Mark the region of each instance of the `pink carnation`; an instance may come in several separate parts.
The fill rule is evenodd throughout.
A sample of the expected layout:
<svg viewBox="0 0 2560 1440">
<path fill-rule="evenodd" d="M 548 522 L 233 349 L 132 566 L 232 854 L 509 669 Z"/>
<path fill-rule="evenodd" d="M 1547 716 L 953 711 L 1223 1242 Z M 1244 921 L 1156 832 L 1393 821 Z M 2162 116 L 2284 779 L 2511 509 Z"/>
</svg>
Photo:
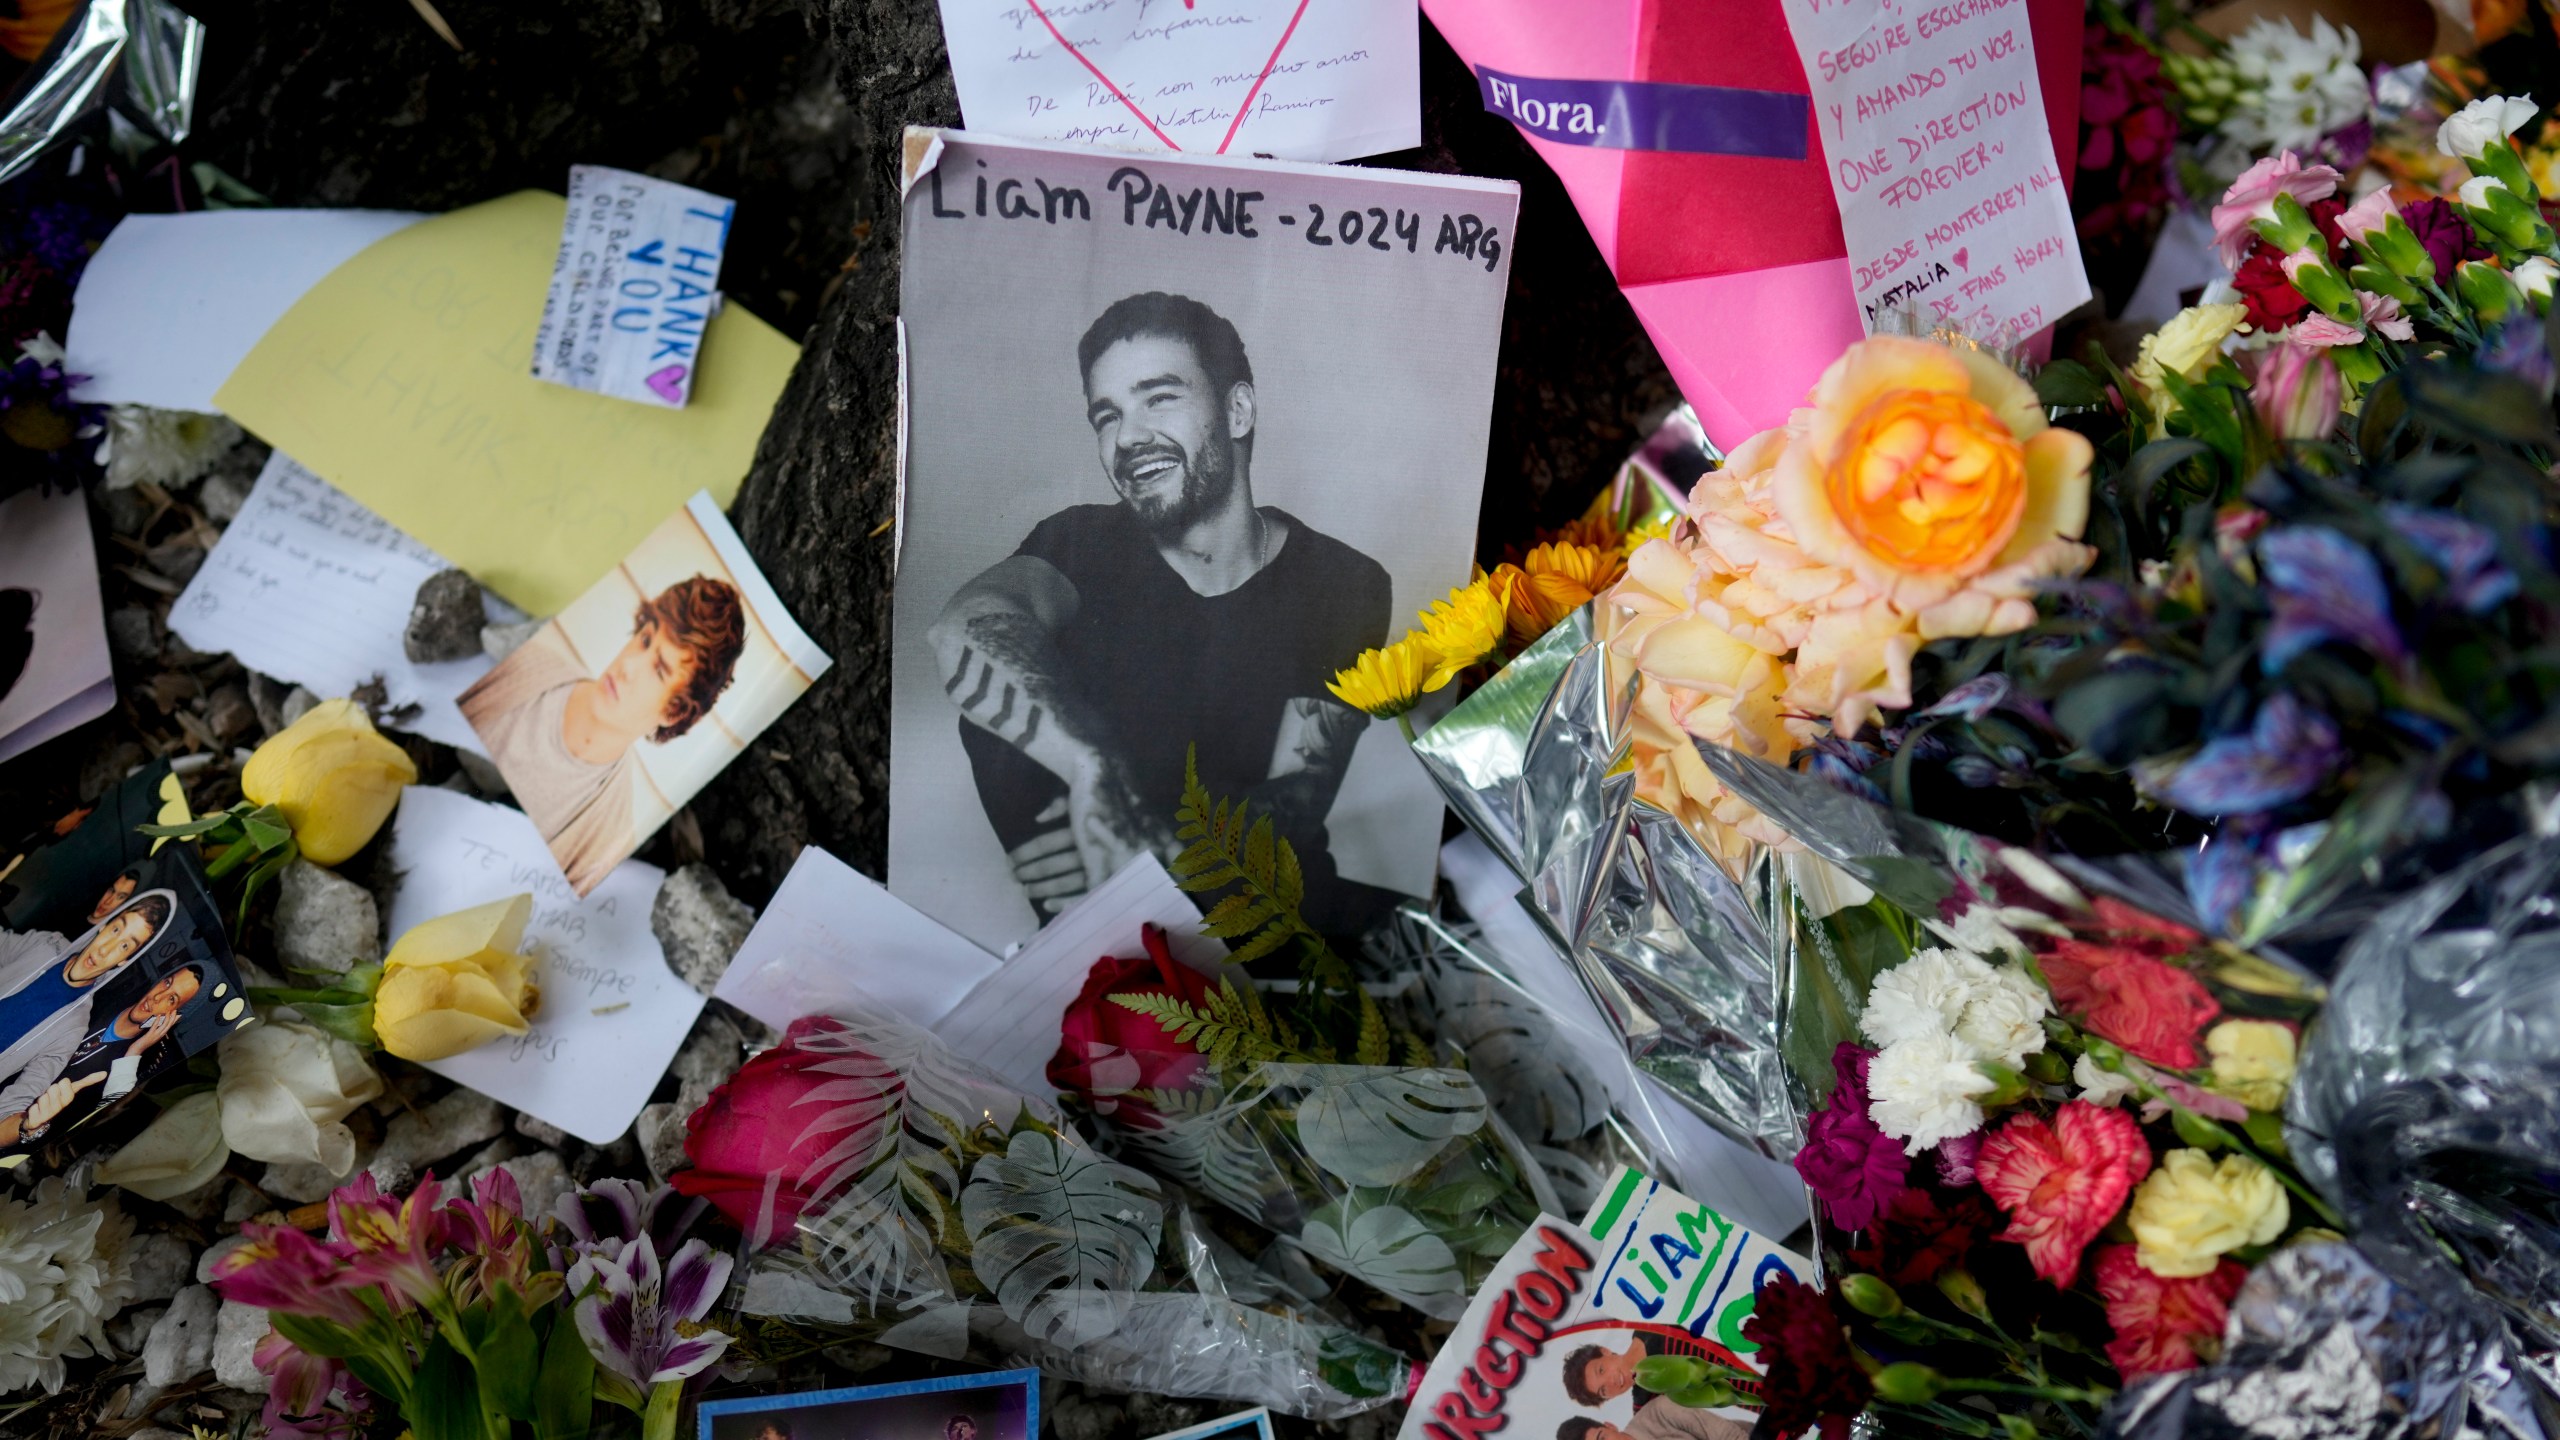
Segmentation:
<svg viewBox="0 0 2560 1440">
<path fill-rule="evenodd" d="M 2324 165 L 2304 166 L 2298 156 L 2289 150 L 2254 164 L 2237 179 L 2211 213 L 2217 248 L 2226 266 L 2237 269 L 2254 237 L 2252 222 L 2273 216 L 2273 201 L 2280 195 L 2290 195 L 2305 206 L 2335 194 L 2341 177 L 2337 169 Z"/>
<path fill-rule="evenodd" d="M 2367 235 L 2382 230 L 2389 218 L 2399 213 L 2387 188 L 2373 191 L 2340 214 L 2337 221 L 2340 232 L 2347 240 L 2361 244 Z"/>
<path fill-rule="evenodd" d="M 2317 313 L 2308 316 L 2286 333 L 2288 338 L 2298 345 L 2336 347 L 2360 344 L 2365 338 L 2363 330 Z"/>
</svg>

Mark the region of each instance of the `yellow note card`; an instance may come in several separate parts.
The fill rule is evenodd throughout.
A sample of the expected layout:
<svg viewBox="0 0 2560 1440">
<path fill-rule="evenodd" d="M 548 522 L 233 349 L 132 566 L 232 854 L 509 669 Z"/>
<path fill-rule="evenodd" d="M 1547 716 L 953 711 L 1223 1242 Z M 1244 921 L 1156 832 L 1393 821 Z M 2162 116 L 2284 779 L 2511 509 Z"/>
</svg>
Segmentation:
<svg viewBox="0 0 2560 1440">
<path fill-rule="evenodd" d="M 562 387 L 531 377 L 532 350 L 561 236 L 566 202 L 558 195 L 529 190 L 411 225 L 362 250 L 302 296 L 250 351 L 215 397 L 231 417 L 533 615 L 562 610 L 700 489 L 725 506 L 733 499 L 800 348 L 763 321 L 731 304 L 709 323 L 689 405 L 671 410 Z"/>
</svg>

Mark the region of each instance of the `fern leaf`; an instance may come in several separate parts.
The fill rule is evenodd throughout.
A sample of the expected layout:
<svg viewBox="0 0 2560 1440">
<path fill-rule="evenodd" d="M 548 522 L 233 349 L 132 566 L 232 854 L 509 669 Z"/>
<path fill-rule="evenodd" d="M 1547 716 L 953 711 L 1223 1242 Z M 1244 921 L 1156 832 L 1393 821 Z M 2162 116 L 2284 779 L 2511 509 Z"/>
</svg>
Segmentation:
<svg viewBox="0 0 2560 1440">
<path fill-rule="evenodd" d="M 1233 949 L 1229 957 L 1229 964 L 1245 965 L 1278 951 L 1295 937 L 1295 932 L 1283 926 L 1275 925 L 1264 929 Z"/>
<path fill-rule="evenodd" d="M 1299 860 L 1293 847 L 1284 839 L 1279 840 L 1276 870 L 1271 891 L 1282 905 L 1294 912 L 1302 903 L 1304 896 L 1304 880 Z"/>
<path fill-rule="evenodd" d="M 1407 1066 L 1417 1068 L 1433 1068 L 1438 1062 L 1430 1047 L 1414 1032 L 1405 1032 L 1402 1037 L 1404 1045 Z"/>
<path fill-rule="evenodd" d="M 1245 842 L 1242 868 L 1249 882 L 1256 887 L 1267 892 L 1275 888 L 1274 830 L 1271 817 L 1266 813 L 1252 823 Z"/>
<path fill-rule="evenodd" d="M 1360 991 L 1360 1021 L 1355 1053 L 1355 1064 L 1377 1066 L 1388 1064 L 1391 1057 L 1391 1044 L 1388 1025 L 1383 1011 L 1365 991 Z"/>
</svg>

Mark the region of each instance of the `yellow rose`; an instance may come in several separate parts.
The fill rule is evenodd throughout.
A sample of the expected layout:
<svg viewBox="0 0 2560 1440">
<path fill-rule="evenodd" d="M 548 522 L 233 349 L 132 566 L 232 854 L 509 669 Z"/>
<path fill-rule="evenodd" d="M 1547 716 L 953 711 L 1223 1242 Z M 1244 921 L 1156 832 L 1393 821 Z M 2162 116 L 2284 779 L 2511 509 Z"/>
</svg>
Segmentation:
<svg viewBox="0 0 2560 1440">
<path fill-rule="evenodd" d="M 2205 1045 L 2212 1058 L 2210 1088 L 2256 1110 L 2275 1111 L 2281 1104 L 2296 1070 L 2297 1042 L 2292 1028 L 2270 1021 L 2235 1019 L 2221 1022 L 2205 1034 Z"/>
<path fill-rule="evenodd" d="M 2074 544 L 2087 521 L 2092 447 L 2077 433 L 2048 426 L 2031 385 L 1980 352 L 1902 337 L 1881 336 L 1860 341 L 1826 371 L 1810 394 L 1800 442 L 1789 445 L 1776 463 L 1771 494 L 1796 543 L 1812 560 L 1848 568 L 1876 595 L 1913 614 L 1948 601 L 1986 578 L 1995 597 L 2017 593 L 2009 582 L 2021 567 L 2050 570 L 2055 547 L 2087 564 L 2083 548 Z"/>
<path fill-rule="evenodd" d="M 504 1035 L 523 1035 L 539 995 L 530 978 L 530 959 L 518 950 L 531 910 L 532 896 L 522 894 L 421 923 L 403 935 L 388 954 L 374 1002 L 374 1028 L 382 1049 L 417 1062 L 443 1059 Z"/>
<path fill-rule="evenodd" d="M 2163 372 L 2175 372 L 2184 380 L 2198 380 L 2226 339 L 2245 323 L 2248 309 L 2243 303 L 2199 305 L 2182 311 L 2155 333 L 2144 337 L 2131 376 L 2157 406 L 2166 398 Z"/>
<path fill-rule="evenodd" d="M 2264 1164 L 2242 1153 L 2226 1154 L 2218 1164 L 2203 1151 L 2191 1148 L 2170 1151 L 2136 1192 L 2126 1218 L 2137 1243 L 2137 1259 L 2154 1274 L 2169 1279 L 2210 1274 L 2224 1254 L 2243 1247 L 2270 1243 L 2282 1233 L 2290 1219 L 2289 1200 L 2280 1182 Z"/>
<path fill-rule="evenodd" d="M 254 804 L 275 806 L 282 812 L 305 858 L 322 865 L 336 865 L 354 854 L 370 840 L 395 807 L 403 787 L 418 780 L 417 770 L 404 751 L 377 731 L 363 709 L 347 698 L 323 702 L 258 747 L 241 773 L 241 791 Z"/>
</svg>

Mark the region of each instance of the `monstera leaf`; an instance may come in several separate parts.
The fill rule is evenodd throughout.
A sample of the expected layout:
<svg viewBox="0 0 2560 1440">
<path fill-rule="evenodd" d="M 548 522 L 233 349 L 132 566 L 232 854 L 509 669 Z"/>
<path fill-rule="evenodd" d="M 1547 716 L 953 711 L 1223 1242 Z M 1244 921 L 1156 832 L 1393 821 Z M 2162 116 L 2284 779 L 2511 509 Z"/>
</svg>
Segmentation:
<svg viewBox="0 0 2560 1440">
<path fill-rule="evenodd" d="M 1353 1185 L 1390 1186 L 1411 1178 L 1437 1157 L 1452 1140 L 1483 1128 L 1488 1108 L 1484 1094 L 1465 1072 L 1441 1069 L 1305 1065 L 1266 1065 L 1262 1074 L 1275 1084 L 1303 1089 L 1295 1114 L 1300 1145 L 1324 1170 Z"/>
<path fill-rule="evenodd" d="M 1251 1118 L 1252 1107 L 1269 1094 L 1267 1086 L 1254 1086 L 1235 1096 L 1212 1091 L 1196 1096 L 1177 1092 L 1155 1096 L 1159 1124 L 1131 1124 L 1118 1129 L 1117 1142 L 1145 1158 L 1152 1168 L 1188 1188 L 1206 1195 L 1245 1218 L 1283 1229 L 1295 1223 L 1297 1202 L 1275 1157 Z"/>
<path fill-rule="evenodd" d="M 1298 1243 L 1312 1257 L 1439 1318 L 1456 1318 L 1468 1301 L 1468 1288 L 1453 1249 L 1411 1212 L 1391 1204 L 1377 1204 L 1342 1217 L 1353 1202 L 1347 1199 L 1324 1208 L 1299 1232 Z"/>
<path fill-rule="evenodd" d="M 1462 1047 L 1469 1068 L 1512 1130 L 1531 1142 L 1568 1140 L 1585 1134 L 1607 1119 L 1612 1101 L 1600 1078 L 1563 1037 L 1550 1014 L 1507 983 L 1480 972 L 1445 963 L 1425 972 L 1425 993 L 1438 1022 L 1440 1034 Z"/>
<path fill-rule="evenodd" d="M 847 1295 L 871 1306 L 886 1297 L 945 1294 L 951 1287 L 937 1252 L 961 1189 L 962 1139 L 972 1118 L 1007 1126 L 1022 1107 L 994 1082 L 971 1075 L 930 1033 L 892 1020 L 864 1016 L 800 1037 L 800 1048 L 828 1057 L 811 1068 L 829 1077 L 801 1102 L 814 1107 L 811 1128 L 838 1131 L 828 1149 L 808 1164 L 800 1182 L 808 1194 L 833 1198 L 801 1219 L 819 1269 Z"/>
<path fill-rule="evenodd" d="M 1036 1130 L 1015 1133 L 1005 1153 L 980 1159 L 961 1198 L 961 1217 L 973 1247 L 972 1265 L 1007 1316 L 1042 1341 L 1069 1348 L 1094 1342 L 1117 1331 L 1132 1294 L 1153 1270 L 1163 1216 L 1156 1182 L 1145 1174 Z"/>
</svg>

